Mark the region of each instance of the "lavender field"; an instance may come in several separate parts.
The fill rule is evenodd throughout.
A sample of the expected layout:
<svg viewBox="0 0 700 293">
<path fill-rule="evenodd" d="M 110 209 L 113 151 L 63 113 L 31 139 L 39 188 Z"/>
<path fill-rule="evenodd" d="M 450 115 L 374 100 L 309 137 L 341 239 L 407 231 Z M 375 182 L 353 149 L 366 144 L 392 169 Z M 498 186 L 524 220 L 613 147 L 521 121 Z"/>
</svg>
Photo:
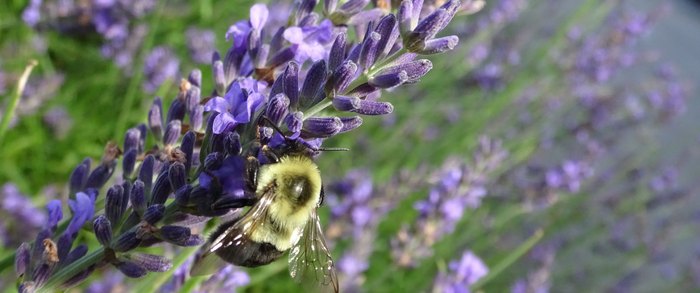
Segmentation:
<svg viewBox="0 0 700 293">
<path fill-rule="evenodd" d="M 283 0 L 265 1 L 7 0 L 0 10 L 0 292 L 694 292 L 700 289 L 700 185 L 697 180 L 700 136 L 697 130 L 700 34 L 700 1 L 568 0 Z"/>
</svg>

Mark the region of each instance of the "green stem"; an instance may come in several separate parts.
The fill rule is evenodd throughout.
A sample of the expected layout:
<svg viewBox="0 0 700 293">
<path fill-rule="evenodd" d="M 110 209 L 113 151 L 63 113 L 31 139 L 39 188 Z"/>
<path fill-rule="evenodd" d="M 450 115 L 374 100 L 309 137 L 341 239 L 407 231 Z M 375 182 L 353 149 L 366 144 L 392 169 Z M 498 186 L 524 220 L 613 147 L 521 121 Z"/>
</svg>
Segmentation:
<svg viewBox="0 0 700 293">
<path fill-rule="evenodd" d="M 29 77 L 33 69 L 38 63 L 36 60 L 30 60 L 28 65 L 25 68 L 17 83 L 17 87 L 15 93 L 11 98 L 6 108 L 0 123 L 0 144 L 2 143 L 7 129 L 17 107 Z"/>
<path fill-rule="evenodd" d="M 515 262 L 529 251 L 541 240 L 545 233 L 540 229 L 535 232 L 531 237 L 510 254 L 505 257 L 501 262 L 494 266 L 490 273 L 486 276 L 480 279 L 475 283 L 471 287 L 471 291 L 477 291 L 487 283 L 492 280 L 499 275 L 509 267 L 513 265 Z"/>
<path fill-rule="evenodd" d="M 322 102 L 315 105 L 307 111 L 306 111 L 304 115 L 304 119 L 311 117 L 312 117 L 320 112 L 332 104 L 332 100 L 329 100 Z"/>
<path fill-rule="evenodd" d="M 45 285 L 36 291 L 40 293 L 45 292 L 54 292 L 60 285 L 64 283 L 72 277 L 83 271 L 89 267 L 96 264 L 104 258 L 104 247 L 100 247 L 85 257 L 79 259 L 58 271 L 52 276 L 49 279 Z"/>
</svg>

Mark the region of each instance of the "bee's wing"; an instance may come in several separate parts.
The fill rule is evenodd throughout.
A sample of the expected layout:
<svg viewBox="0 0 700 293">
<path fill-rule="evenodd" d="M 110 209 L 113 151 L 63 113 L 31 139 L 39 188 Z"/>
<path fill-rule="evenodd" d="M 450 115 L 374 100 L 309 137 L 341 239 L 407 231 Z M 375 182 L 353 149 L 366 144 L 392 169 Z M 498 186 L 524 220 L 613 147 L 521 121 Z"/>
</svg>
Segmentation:
<svg viewBox="0 0 700 293">
<path fill-rule="evenodd" d="M 322 291 L 326 292 L 330 291 L 335 292 L 339 291 L 338 281 L 333 260 L 325 241 L 316 211 L 314 210 L 304 228 L 303 233 L 299 239 L 291 248 L 289 254 L 289 270 L 292 277 L 299 282 L 315 282 L 322 287 Z"/>
<path fill-rule="evenodd" d="M 252 257 L 258 252 L 257 247 L 249 243 L 252 232 L 263 225 L 270 207 L 275 195 L 274 189 L 267 192 L 265 192 L 257 202 L 240 218 L 221 225 L 212 235 L 209 242 L 203 247 L 196 257 L 190 275 L 207 275 L 212 274 L 228 263 L 232 263 L 233 253 L 234 251 L 236 260 L 240 262 L 245 262 Z"/>
</svg>

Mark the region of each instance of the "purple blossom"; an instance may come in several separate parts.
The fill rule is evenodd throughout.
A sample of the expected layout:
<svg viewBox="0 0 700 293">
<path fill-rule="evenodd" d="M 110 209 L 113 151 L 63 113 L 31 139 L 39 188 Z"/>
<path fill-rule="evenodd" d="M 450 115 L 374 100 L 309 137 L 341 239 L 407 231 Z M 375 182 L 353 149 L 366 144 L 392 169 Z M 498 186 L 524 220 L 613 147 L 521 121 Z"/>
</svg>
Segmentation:
<svg viewBox="0 0 700 293">
<path fill-rule="evenodd" d="M 331 42 L 333 41 L 332 24 L 330 20 L 325 20 L 317 25 L 311 25 L 302 27 L 294 26 L 287 28 L 284 32 L 283 36 L 291 44 L 298 46 L 297 52 L 295 60 L 301 64 L 307 60 L 316 61 L 326 58 L 330 49 Z"/>
<path fill-rule="evenodd" d="M 215 134 L 219 134 L 232 129 L 237 125 L 250 122 L 253 114 L 265 104 L 266 98 L 263 94 L 267 86 L 265 82 L 260 82 L 251 78 L 238 79 L 232 84 L 224 97 L 214 97 L 206 103 L 204 111 L 211 111 L 221 113 L 215 118 L 213 130 Z"/>
<path fill-rule="evenodd" d="M 462 255 L 460 259 L 450 262 L 447 272 L 440 272 L 436 277 L 433 287 L 433 292 L 460 293 L 466 293 L 470 292 L 469 287 L 488 274 L 489 270 L 482 260 L 470 251 L 465 251 Z"/>
</svg>

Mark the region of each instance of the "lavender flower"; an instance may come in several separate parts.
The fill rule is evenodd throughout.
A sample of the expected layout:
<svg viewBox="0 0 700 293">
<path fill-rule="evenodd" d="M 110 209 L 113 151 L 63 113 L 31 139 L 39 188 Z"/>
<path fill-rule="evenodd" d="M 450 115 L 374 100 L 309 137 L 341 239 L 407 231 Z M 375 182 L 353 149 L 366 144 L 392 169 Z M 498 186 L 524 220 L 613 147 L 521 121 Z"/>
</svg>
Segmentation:
<svg viewBox="0 0 700 293">
<path fill-rule="evenodd" d="M 470 292 L 469 287 L 488 274 L 489 270 L 482 260 L 470 251 L 466 250 L 462 255 L 460 259 L 449 263 L 449 267 L 447 272 L 440 272 L 436 277 L 432 292 L 461 293 L 466 293 Z"/>
<path fill-rule="evenodd" d="M 2 188 L 0 193 L 2 201 L 0 201 L 0 213 L 7 219 L 0 228 L 3 234 L 0 234 L 3 245 L 10 247 L 15 246 L 20 242 L 28 240 L 31 234 L 36 233 L 43 226 L 46 221 L 45 215 L 37 209 L 28 197 L 20 193 L 19 189 L 14 184 L 6 183 Z M 13 225 L 9 225 L 9 223 L 23 223 L 21 229 Z"/>
<path fill-rule="evenodd" d="M 125 0 L 121 1 L 91 1 L 93 2 L 37 0 L 30 2 L 23 12 L 22 17 L 25 23 L 34 28 L 47 27 L 54 29 L 66 34 L 83 35 L 87 32 L 97 32 L 104 40 L 101 50 L 103 55 L 108 58 L 112 58 L 117 66 L 124 69 L 126 73 L 131 73 L 131 66 L 133 59 L 143 40 L 147 30 L 146 26 L 135 23 L 154 10 L 156 2 L 152 0 L 142 1 Z"/>
<path fill-rule="evenodd" d="M 177 76 L 179 69 L 179 61 L 170 48 L 163 46 L 154 48 L 147 56 L 144 65 L 145 81 L 143 87 L 145 91 L 152 93 L 156 91 L 161 84 L 167 80 L 174 80 Z"/>
<path fill-rule="evenodd" d="M 187 41 L 187 46 L 191 57 L 194 62 L 201 64 L 206 64 L 210 62 L 211 56 L 215 49 L 215 42 L 216 40 L 214 32 L 210 30 L 199 29 L 194 27 L 191 27 L 187 29 L 185 33 Z"/>
<path fill-rule="evenodd" d="M 482 198 L 487 192 L 486 187 L 488 174 L 494 171 L 507 156 L 507 152 L 502 149 L 500 142 L 495 141 L 483 136 L 480 140 L 480 147 L 475 151 L 473 160 L 469 165 L 456 159 L 449 160 L 432 176 L 438 180 L 430 190 L 426 198 L 415 203 L 414 207 L 419 213 L 419 217 L 415 225 L 402 227 L 399 233 L 392 241 L 393 250 L 392 255 L 395 261 L 401 266 L 414 266 L 422 259 L 430 255 L 432 245 L 448 234 L 452 233 L 467 208 L 475 209 L 479 206 Z"/>
</svg>

